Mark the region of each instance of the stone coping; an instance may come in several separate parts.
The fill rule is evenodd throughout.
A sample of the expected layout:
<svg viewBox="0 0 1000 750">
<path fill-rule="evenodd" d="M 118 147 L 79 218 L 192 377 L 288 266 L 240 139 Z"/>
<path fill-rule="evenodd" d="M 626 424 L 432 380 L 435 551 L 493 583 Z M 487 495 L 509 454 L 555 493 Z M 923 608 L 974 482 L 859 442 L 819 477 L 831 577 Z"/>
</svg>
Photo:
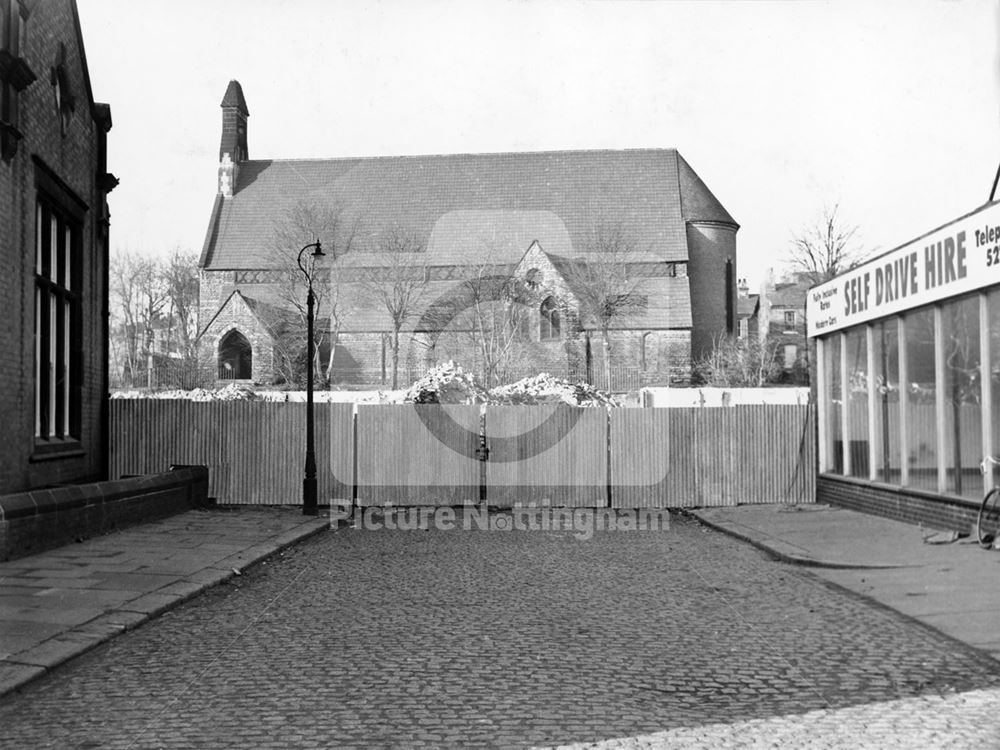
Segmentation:
<svg viewBox="0 0 1000 750">
<path fill-rule="evenodd" d="M 50 513 L 97 504 L 107 503 L 180 487 L 191 487 L 196 496 L 190 498 L 193 506 L 207 503 L 208 468 L 203 466 L 172 466 L 168 472 L 82 484 L 63 485 L 0 496 L 0 521 L 11 520 Z M 202 492 L 197 492 L 201 485 Z"/>
<path fill-rule="evenodd" d="M 137 524 L 209 505 L 208 492 L 208 468 L 203 466 L 172 466 L 169 470 L 161 473 L 96 482 L 54 486 L 0 496 L 0 560 L 12 559 Z"/>
</svg>

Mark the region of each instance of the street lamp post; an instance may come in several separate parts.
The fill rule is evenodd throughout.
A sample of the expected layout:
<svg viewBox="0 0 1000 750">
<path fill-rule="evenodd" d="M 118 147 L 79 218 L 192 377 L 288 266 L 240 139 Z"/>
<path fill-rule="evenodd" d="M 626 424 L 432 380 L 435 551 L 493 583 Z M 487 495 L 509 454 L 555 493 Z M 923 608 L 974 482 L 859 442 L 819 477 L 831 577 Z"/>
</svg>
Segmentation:
<svg viewBox="0 0 1000 750">
<path fill-rule="evenodd" d="M 297 262 L 308 282 L 307 305 L 307 393 L 305 474 L 303 482 L 303 515 L 318 515 L 318 500 L 314 435 L 313 403 L 314 335 L 314 309 L 315 303 L 313 289 L 312 267 L 308 271 L 302 264 L 303 252 L 314 247 L 313 259 L 325 257 L 318 239 L 313 243 L 308 244 L 299 251 Z"/>
</svg>

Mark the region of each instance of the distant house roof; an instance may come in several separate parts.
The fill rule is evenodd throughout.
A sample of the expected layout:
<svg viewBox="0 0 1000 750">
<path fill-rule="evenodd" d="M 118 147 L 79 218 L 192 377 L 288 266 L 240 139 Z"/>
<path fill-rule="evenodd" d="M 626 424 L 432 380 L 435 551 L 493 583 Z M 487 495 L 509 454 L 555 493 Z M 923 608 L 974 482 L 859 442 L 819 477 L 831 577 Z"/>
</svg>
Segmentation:
<svg viewBox="0 0 1000 750">
<path fill-rule="evenodd" d="M 781 307 L 804 308 L 807 294 L 810 282 L 804 282 L 778 283 L 771 289 L 766 291 L 771 307 Z"/>
<path fill-rule="evenodd" d="M 760 299 L 758 294 L 754 294 L 746 297 L 738 298 L 737 303 L 737 318 L 748 318 L 753 316 L 757 311 Z"/>
<path fill-rule="evenodd" d="M 377 234 L 389 227 L 401 227 L 414 234 L 426 249 L 428 265 L 479 263 L 486 255 L 498 263 L 515 263 L 534 239 L 554 255 L 570 257 L 586 250 L 588 237 L 598 222 L 618 223 L 637 251 L 659 261 L 688 261 L 685 221 L 705 221 L 737 225 L 683 158 L 673 149 L 543 152 L 297 160 L 253 160 L 240 163 L 232 198 L 217 196 L 199 265 L 206 270 L 230 270 L 278 266 L 276 229 L 293 208 L 302 204 L 325 205 L 340 211 L 343 219 L 359 227 L 361 244 L 371 246 Z M 237 91 L 225 94 L 238 105 Z M 314 238 L 303 236 L 303 245 Z"/>
</svg>

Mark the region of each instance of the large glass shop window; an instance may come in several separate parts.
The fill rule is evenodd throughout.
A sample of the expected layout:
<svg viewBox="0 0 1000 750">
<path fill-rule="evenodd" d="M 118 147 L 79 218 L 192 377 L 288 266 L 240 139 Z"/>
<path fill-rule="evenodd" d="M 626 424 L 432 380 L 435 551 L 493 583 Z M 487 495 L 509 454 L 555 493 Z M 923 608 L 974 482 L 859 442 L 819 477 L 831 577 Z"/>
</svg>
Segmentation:
<svg viewBox="0 0 1000 750">
<path fill-rule="evenodd" d="M 875 442 L 876 474 L 879 481 L 896 485 L 901 484 L 900 439 L 900 401 L 898 320 L 893 318 L 874 324 L 873 329 L 874 370 L 875 374 L 874 389 L 875 404 L 872 437 Z"/>
<path fill-rule="evenodd" d="M 934 333 L 934 310 L 929 307 L 904 315 L 906 336 L 907 402 L 908 455 L 905 457 L 909 466 L 909 486 L 933 491 L 937 491 L 936 383 Z"/>
<path fill-rule="evenodd" d="M 973 498 L 982 496 L 983 485 L 979 470 L 979 464 L 982 458 L 982 408 L 980 351 L 979 297 L 975 295 L 947 302 L 942 307 L 943 334 L 942 338 L 945 380 L 942 394 L 945 405 L 945 461 L 948 492 Z"/>
<path fill-rule="evenodd" d="M 841 379 L 841 334 L 834 334 L 824 339 L 826 386 L 823 396 L 827 405 L 825 430 L 828 455 L 826 465 L 830 473 L 843 474 L 843 444 L 842 427 L 843 411 Z"/>
<path fill-rule="evenodd" d="M 982 310 L 982 294 L 969 295 L 826 336 L 822 340 L 822 383 L 824 455 L 822 471 L 832 473 L 979 500 L 986 487 L 978 468 L 985 452 L 984 437 L 992 439 L 992 453 L 1000 459 L 1000 287 L 985 294 L 986 308 Z M 1000 467 L 985 481 L 990 486 L 1000 486 Z M 983 363 L 988 340 L 988 368 Z"/>
<path fill-rule="evenodd" d="M 847 364 L 847 423 L 849 454 L 847 472 L 850 476 L 865 479 L 869 478 L 869 415 L 867 337 L 866 327 L 862 326 L 848 329 L 844 342 L 845 350 L 843 354 Z"/>
<path fill-rule="evenodd" d="M 995 457 L 1000 457 L 1000 289 L 995 289 L 988 294 L 989 337 L 990 344 L 989 371 L 992 391 L 990 422 L 992 433 L 992 452 Z M 1000 481 L 1000 469 L 993 465 L 993 486 L 997 486 Z"/>
</svg>

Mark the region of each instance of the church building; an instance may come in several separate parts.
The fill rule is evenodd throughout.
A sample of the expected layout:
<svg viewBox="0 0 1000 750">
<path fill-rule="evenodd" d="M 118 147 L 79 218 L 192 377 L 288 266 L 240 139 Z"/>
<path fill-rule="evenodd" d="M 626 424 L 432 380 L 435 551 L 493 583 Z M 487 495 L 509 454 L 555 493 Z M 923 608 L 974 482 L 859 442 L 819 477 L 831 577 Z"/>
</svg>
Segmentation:
<svg viewBox="0 0 1000 750">
<path fill-rule="evenodd" d="M 734 333 L 737 315 L 736 222 L 676 149 L 647 149 L 315 159 L 249 159 L 248 108 L 240 83 L 231 80 L 223 98 L 217 191 L 200 260 L 199 330 L 201 353 L 221 378 L 266 383 L 292 382 L 305 346 L 306 272 L 311 272 L 316 295 L 319 357 L 331 383 L 390 385 L 394 369 L 401 388 L 432 365 L 449 359 L 499 382 L 541 372 L 613 387 L 688 381 L 692 360 L 707 353 L 719 337 Z M 319 240 L 325 257 L 313 259 L 311 247 L 300 259 L 300 250 Z"/>
</svg>

